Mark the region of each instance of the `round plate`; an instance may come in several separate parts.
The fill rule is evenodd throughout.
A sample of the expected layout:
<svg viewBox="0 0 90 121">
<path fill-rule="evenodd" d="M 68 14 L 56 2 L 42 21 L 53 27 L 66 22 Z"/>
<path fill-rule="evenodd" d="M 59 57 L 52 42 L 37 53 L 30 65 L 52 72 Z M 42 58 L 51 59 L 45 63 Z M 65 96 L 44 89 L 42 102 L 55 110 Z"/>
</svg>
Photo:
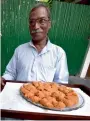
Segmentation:
<svg viewBox="0 0 90 121">
<path fill-rule="evenodd" d="M 64 108 L 64 109 L 50 108 L 44 106 L 40 104 L 33 102 L 29 99 L 25 97 L 21 91 L 20 92 L 21 96 L 28 101 L 33 104 L 39 107 L 50 110 L 59 111 L 70 111 L 75 110 L 84 106 L 85 101 L 82 95 L 78 93 L 77 94 L 79 99 L 78 104 L 77 104 L 73 106 L 68 108 L 69 107 Z"/>
</svg>

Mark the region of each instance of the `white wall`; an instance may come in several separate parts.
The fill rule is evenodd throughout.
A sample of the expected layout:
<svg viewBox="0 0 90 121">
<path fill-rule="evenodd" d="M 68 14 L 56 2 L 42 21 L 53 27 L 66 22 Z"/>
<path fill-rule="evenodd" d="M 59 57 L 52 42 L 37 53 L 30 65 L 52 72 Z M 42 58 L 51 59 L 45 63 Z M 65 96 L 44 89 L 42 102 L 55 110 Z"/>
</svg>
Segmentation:
<svg viewBox="0 0 90 121">
<path fill-rule="evenodd" d="M 89 43 L 87 52 L 85 58 L 83 66 L 81 70 L 80 76 L 81 78 L 85 78 L 87 73 L 88 67 L 89 69 L 90 59 L 90 40 L 89 38 Z"/>
</svg>

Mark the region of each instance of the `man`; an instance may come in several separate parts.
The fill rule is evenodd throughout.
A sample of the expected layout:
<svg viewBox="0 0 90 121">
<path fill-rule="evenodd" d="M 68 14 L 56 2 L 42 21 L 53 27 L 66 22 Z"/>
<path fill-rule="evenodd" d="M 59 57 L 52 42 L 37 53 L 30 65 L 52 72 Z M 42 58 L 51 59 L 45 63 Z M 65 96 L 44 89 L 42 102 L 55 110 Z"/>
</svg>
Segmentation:
<svg viewBox="0 0 90 121">
<path fill-rule="evenodd" d="M 4 74 L 1 79 L 2 85 L 5 79 L 6 80 L 11 80 L 32 81 L 40 81 L 51 82 L 53 81 L 59 83 L 68 83 L 68 79 L 69 75 L 68 71 L 66 55 L 63 49 L 62 48 L 51 43 L 47 35 L 50 28 L 51 28 L 50 13 L 49 9 L 45 5 L 39 4 L 40 5 L 36 5 L 31 11 L 29 17 L 29 24 L 30 32 L 32 39 L 30 42 L 23 44 L 16 48 L 16 49 L 12 58 L 6 68 L 6 70 Z"/>
</svg>

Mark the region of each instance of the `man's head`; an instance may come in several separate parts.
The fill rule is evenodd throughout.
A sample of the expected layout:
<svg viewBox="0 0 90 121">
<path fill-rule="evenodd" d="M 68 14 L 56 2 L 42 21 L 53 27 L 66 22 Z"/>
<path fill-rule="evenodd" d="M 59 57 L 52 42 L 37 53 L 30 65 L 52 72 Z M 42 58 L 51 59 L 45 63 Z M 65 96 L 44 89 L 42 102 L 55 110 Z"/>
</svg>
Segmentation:
<svg viewBox="0 0 90 121">
<path fill-rule="evenodd" d="M 48 7 L 42 4 L 39 4 L 37 5 L 31 10 L 29 18 L 29 27 L 32 38 L 33 41 L 36 42 L 43 41 L 41 40 L 47 39 L 47 34 L 51 26 L 50 16 L 50 12 Z"/>
</svg>

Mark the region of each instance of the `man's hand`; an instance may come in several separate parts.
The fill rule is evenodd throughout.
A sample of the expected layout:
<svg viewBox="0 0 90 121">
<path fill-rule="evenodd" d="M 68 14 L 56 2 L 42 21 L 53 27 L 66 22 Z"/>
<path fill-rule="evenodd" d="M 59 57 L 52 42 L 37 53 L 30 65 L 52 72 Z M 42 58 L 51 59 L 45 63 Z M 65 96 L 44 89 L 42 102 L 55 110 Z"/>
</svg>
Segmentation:
<svg viewBox="0 0 90 121">
<path fill-rule="evenodd" d="M 0 78 L 0 84 L 1 86 L 5 86 L 5 79 L 1 77 Z"/>
</svg>

